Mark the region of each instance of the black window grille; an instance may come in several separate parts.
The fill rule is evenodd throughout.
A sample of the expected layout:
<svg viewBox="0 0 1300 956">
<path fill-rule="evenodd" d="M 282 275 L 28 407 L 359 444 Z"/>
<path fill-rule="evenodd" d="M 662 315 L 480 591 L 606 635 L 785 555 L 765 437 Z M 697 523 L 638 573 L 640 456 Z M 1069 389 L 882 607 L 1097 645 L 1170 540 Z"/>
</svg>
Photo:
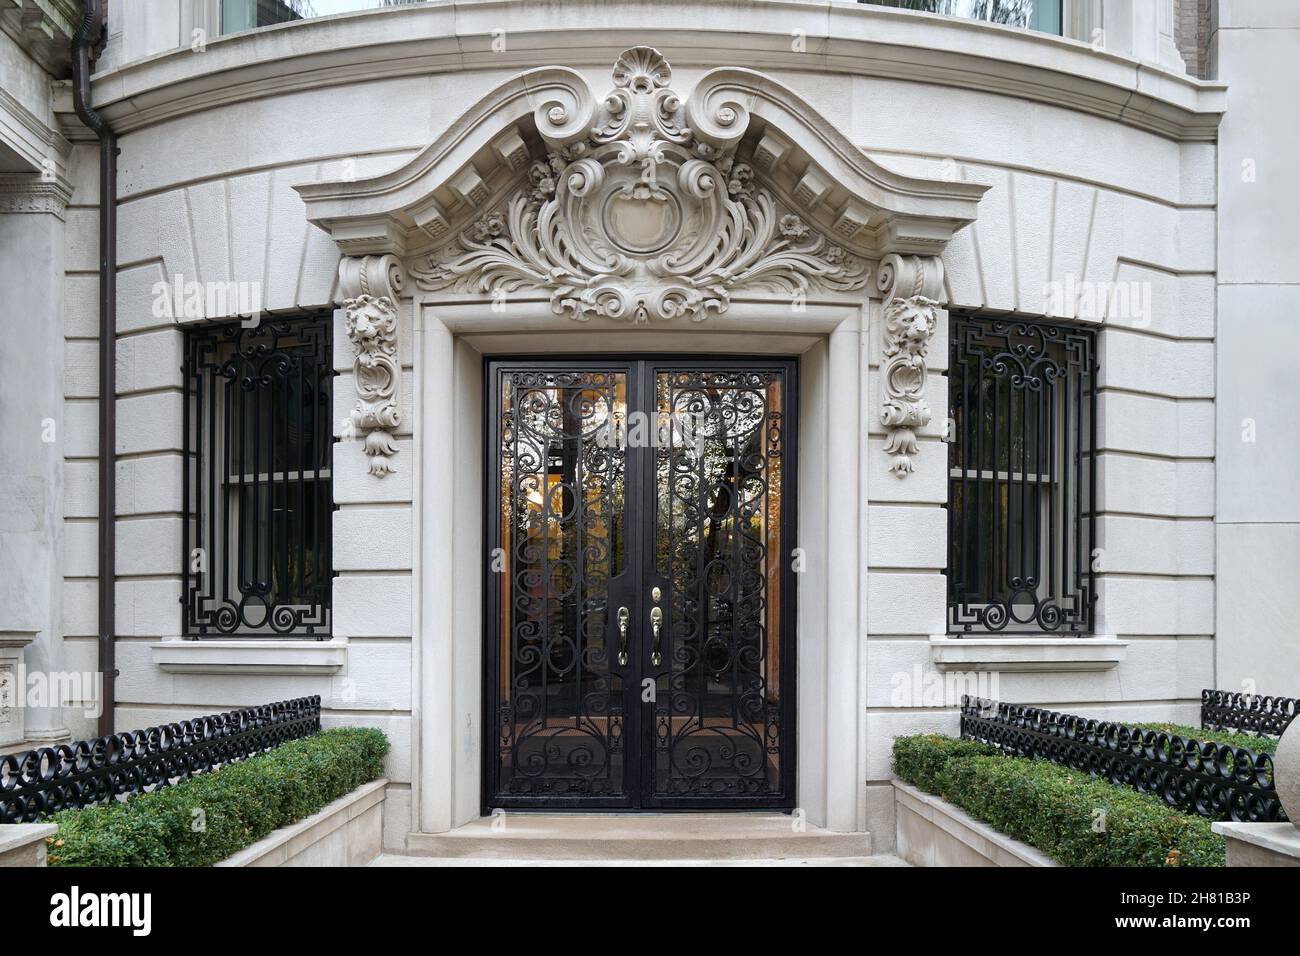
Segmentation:
<svg viewBox="0 0 1300 956">
<path fill-rule="evenodd" d="M 185 365 L 184 529 L 184 633 L 191 637 L 329 636 L 332 571 L 332 383 L 331 318 L 330 314 L 290 319 L 265 319 L 254 328 L 235 323 L 191 329 L 187 334 Z"/>
<path fill-rule="evenodd" d="M 1008 318 L 997 318 L 953 313 L 950 371 L 948 622 L 950 633 L 1092 633 L 1096 597 L 1094 568 L 1096 460 L 1096 342 L 1093 330 Z"/>
</svg>

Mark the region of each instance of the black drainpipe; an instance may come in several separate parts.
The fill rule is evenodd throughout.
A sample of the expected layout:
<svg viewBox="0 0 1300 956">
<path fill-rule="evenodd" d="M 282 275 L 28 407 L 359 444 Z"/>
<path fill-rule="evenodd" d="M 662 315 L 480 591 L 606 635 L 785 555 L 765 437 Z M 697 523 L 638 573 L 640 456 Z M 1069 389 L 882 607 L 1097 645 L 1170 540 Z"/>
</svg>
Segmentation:
<svg viewBox="0 0 1300 956">
<path fill-rule="evenodd" d="M 72 40 L 73 87 L 75 111 L 82 122 L 98 136 L 100 144 L 99 287 L 98 608 L 98 669 L 103 676 L 102 707 L 97 732 L 102 736 L 114 733 L 115 687 L 115 483 L 116 221 L 117 139 L 104 118 L 91 107 L 90 66 L 105 37 L 105 0 L 84 0 L 84 16 Z"/>
</svg>

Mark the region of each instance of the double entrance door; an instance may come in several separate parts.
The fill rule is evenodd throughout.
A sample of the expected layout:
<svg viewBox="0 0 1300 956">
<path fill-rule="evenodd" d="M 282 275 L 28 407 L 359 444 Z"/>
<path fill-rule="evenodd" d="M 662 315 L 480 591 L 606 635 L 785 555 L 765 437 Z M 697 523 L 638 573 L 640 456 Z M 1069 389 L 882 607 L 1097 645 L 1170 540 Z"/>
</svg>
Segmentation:
<svg viewBox="0 0 1300 956">
<path fill-rule="evenodd" d="M 491 361 L 486 364 L 488 481 L 485 682 L 484 807 L 722 809 L 794 806 L 794 669 L 795 365 L 790 360 L 653 360 Z"/>
</svg>

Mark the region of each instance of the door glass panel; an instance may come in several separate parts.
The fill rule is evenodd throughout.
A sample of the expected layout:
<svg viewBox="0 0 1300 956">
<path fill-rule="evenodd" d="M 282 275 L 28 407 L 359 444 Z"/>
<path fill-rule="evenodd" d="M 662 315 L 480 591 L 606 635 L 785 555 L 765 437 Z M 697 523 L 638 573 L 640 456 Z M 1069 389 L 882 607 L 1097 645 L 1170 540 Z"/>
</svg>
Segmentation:
<svg viewBox="0 0 1300 956">
<path fill-rule="evenodd" d="M 613 371 L 505 371 L 500 378 L 501 414 L 497 429 L 500 502 L 497 588 L 498 734 L 496 784 L 499 796 L 617 797 L 625 793 L 623 677 L 612 671 L 607 646 L 610 583 L 625 569 L 628 551 L 624 509 L 626 453 L 616 439 L 627 416 L 627 374 Z"/>
<path fill-rule="evenodd" d="M 780 656 L 783 387 L 781 371 L 731 370 L 663 370 L 655 375 L 658 446 L 655 457 L 655 561 L 657 576 L 668 583 L 662 671 L 657 674 L 652 789 L 656 796 L 761 796 L 781 793 L 780 716 Z"/>
</svg>

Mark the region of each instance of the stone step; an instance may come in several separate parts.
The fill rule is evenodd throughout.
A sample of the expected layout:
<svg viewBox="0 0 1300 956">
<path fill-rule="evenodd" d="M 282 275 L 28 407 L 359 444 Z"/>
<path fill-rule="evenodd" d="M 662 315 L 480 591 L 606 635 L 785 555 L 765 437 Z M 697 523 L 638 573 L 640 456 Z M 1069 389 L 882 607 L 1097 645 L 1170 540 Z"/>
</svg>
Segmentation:
<svg viewBox="0 0 1300 956">
<path fill-rule="evenodd" d="M 793 816 L 779 813 L 698 813 L 566 814 L 514 812 L 480 819 L 445 833 L 413 833 L 408 836 L 407 853 L 434 857 L 529 861 L 552 860 L 759 860 L 855 858 L 871 856 L 869 833 L 835 833 L 808 824 Z"/>
<path fill-rule="evenodd" d="M 851 857 L 783 858 L 773 859 L 604 859 L 597 861 L 586 859 L 504 859 L 477 857 L 440 857 L 390 853 L 381 855 L 366 865 L 377 867 L 588 867 L 596 863 L 602 866 L 617 867 L 744 867 L 765 866 L 788 867 L 909 867 L 908 863 L 897 856 L 886 854 Z"/>
</svg>

